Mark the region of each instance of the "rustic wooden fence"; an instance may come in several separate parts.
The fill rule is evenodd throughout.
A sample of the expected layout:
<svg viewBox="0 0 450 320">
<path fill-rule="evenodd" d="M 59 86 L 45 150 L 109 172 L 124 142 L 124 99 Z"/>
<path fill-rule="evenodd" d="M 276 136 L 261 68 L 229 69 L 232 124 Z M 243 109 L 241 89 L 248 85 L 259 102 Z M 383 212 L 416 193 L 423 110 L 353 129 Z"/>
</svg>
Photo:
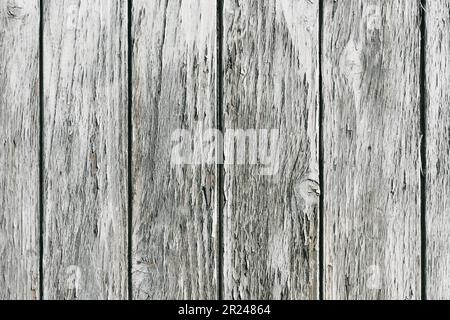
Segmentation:
<svg viewBox="0 0 450 320">
<path fill-rule="evenodd" d="M 0 0 L 0 299 L 394 299 L 450 299 L 450 0 L 344 0 Z M 261 175 L 258 165 L 203 163 L 195 165 L 173 165 L 171 157 L 173 131 L 197 127 L 222 129 L 280 129 L 279 170 L 273 175 Z M 228 159 L 235 157 L 234 145 L 216 143 Z"/>
</svg>

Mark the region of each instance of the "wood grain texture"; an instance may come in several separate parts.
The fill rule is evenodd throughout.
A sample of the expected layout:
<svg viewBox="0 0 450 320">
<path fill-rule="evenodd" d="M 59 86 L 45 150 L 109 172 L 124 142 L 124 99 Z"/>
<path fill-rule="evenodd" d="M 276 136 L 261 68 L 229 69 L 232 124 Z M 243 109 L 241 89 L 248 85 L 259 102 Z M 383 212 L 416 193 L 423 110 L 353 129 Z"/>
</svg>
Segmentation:
<svg viewBox="0 0 450 320">
<path fill-rule="evenodd" d="M 426 262 L 427 294 L 427 299 L 450 299 L 450 172 L 450 84 L 450 1 L 446 0 L 439 1 L 427 1 L 426 12 L 426 60 L 426 85 L 427 111 L 426 115 L 427 123 L 426 139 L 427 143 L 427 170 L 426 189 L 427 213 L 426 218 L 427 234 L 427 258 Z"/>
<path fill-rule="evenodd" d="M 127 131 L 127 0 L 44 0 L 44 164 L 45 168 L 44 195 L 44 248 L 43 257 L 44 299 L 127 299 Z"/>
<path fill-rule="evenodd" d="M 374 0 L 366 1 L 355 0 L 343 1 L 325 0 L 324 5 L 323 54 L 324 140 L 324 288 L 326 299 L 420 299 L 420 257 L 421 253 L 420 232 L 420 171 L 421 167 L 420 150 L 420 10 L 418 1 L 401 0 L 389 1 Z"/>
<path fill-rule="evenodd" d="M 133 264 L 132 275 L 134 299 L 213 299 L 218 297 L 217 262 L 218 252 L 216 190 L 216 168 L 214 164 L 192 161 L 193 165 L 184 165 L 172 157 L 172 149 L 181 142 L 184 146 L 180 157 L 185 157 L 194 148 L 203 144 L 202 131 L 216 127 L 216 2 L 208 0 L 159 0 L 155 1 L 135 0 L 133 4 L 133 152 L 133 229 L 132 246 Z M 180 129 L 194 131 L 193 140 L 181 141 L 175 135 Z"/>
<path fill-rule="evenodd" d="M 224 298 L 230 299 L 318 299 L 318 204 L 319 200 L 318 157 L 318 1 L 272 0 L 224 0 L 224 109 L 225 141 L 224 190 L 225 200 L 223 224 L 224 270 Z M 256 130 L 258 148 L 252 151 L 250 144 L 242 151 L 242 143 L 227 137 L 227 133 L 237 129 Z M 261 129 L 280 130 L 279 140 L 265 140 Z M 265 148 L 279 153 L 270 162 L 263 158 Z M 244 164 L 240 158 L 246 151 L 248 156 Z M 257 154 L 258 158 L 255 163 L 250 159 Z M 262 171 L 270 167 L 274 170 Z"/>
<path fill-rule="evenodd" d="M 0 5 L 0 299 L 37 299 L 39 295 L 39 39 L 39 0 L 3 0 Z"/>
</svg>

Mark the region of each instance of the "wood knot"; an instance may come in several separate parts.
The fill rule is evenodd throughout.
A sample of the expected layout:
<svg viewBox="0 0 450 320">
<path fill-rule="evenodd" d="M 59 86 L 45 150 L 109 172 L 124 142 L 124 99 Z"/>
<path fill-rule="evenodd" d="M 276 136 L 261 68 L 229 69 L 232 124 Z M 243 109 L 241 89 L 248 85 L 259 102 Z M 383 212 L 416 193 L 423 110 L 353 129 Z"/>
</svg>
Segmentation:
<svg viewBox="0 0 450 320">
<path fill-rule="evenodd" d="M 344 49 L 340 58 L 340 66 L 345 76 L 350 82 L 354 82 L 361 81 L 362 75 L 365 69 L 365 61 L 363 49 L 361 45 L 353 40 L 350 40 Z"/>
<path fill-rule="evenodd" d="M 304 179 L 295 184 L 294 189 L 295 194 L 302 199 L 306 203 L 304 204 L 312 206 L 314 205 L 318 205 L 319 201 L 320 191 L 320 187 L 318 182 L 310 179 Z"/>
<path fill-rule="evenodd" d="M 24 6 L 22 2 L 24 2 L 21 0 L 8 0 L 7 5 L 6 11 L 8 18 L 15 19 L 20 19 L 24 17 L 25 15 L 25 11 Z"/>
</svg>

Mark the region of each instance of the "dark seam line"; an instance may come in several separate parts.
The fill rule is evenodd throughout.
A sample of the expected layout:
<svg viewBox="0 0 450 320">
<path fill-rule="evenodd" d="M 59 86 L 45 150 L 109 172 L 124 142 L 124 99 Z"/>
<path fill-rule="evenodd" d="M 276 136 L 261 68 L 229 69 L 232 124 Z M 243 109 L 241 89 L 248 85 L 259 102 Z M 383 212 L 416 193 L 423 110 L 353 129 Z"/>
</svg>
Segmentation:
<svg viewBox="0 0 450 320">
<path fill-rule="evenodd" d="M 426 79 L 426 0 L 419 1 L 421 16 L 421 22 L 420 31 L 421 35 L 420 48 L 420 108 L 420 118 L 421 142 L 421 161 L 422 165 L 421 172 L 421 296 L 422 300 L 427 300 L 426 277 L 426 252 L 427 246 L 426 223 L 426 197 L 427 147 L 426 138 L 427 122 L 427 118 L 426 114 L 427 110 Z"/>
<path fill-rule="evenodd" d="M 224 281 L 223 256 L 224 252 L 223 245 L 224 247 L 223 226 L 224 190 L 224 179 L 223 156 L 223 147 L 222 142 L 219 138 L 217 142 L 218 144 L 217 152 L 218 162 L 216 167 L 217 173 L 217 190 L 218 194 L 217 197 L 218 201 L 217 205 L 218 209 L 218 237 L 219 241 L 218 248 L 218 299 L 223 301 L 224 295 L 223 285 Z M 224 129 L 223 108 L 223 0 L 217 0 L 217 11 L 216 15 L 217 33 L 217 89 L 216 87 L 217 93 L 216 122 L 217 129 L 223 133 Z"/>
<path fill-rule="evenodd" d="M 39 240 L 39 299 L 44 300 L 44 284 L 43 261 L 43 257 L 44 243 L 43 239 L 44 235 L 44 164 L 44 87 L 43 64 L 43 38 L 44 24 L 43 19 L 44 13 L 43 0 L 40 0 L 39 16 L 39 235 L 40 233 Z"/>
<path fill-rule="evenodd" d="M 128 36 L 127 34 L 128 42 L 128 67 L 127 65 L 128 73 L 128 178 L 127 176 L 128 182 L 128 296 L 129 300 L 133 300 L 132 283 L 132 225 L 133 201 L 132 164 L 132 152 L 133 134 L 132 111 L 133 102 L 132 72 L 133 39 L 132 34 L 132 13 L 133 5 L 132 0 L 128 0 Z"/>
<path fill-rule="evenodd" d="M 319 23 L 318 48 L 319 80 L 319 151 L 319 183 L 320 187 L 319 204 L 319 299 L 324 300 L 324 214 L 323 210 L 324 204 L 324 172 L 323 163 L 324 159 L 323 130 L 323 122 L 324 110 L 322 80 L 322 46 L 323 36 L 322 32 L 323 22 L 323 0 L 319 0 Z"/>
</svg>

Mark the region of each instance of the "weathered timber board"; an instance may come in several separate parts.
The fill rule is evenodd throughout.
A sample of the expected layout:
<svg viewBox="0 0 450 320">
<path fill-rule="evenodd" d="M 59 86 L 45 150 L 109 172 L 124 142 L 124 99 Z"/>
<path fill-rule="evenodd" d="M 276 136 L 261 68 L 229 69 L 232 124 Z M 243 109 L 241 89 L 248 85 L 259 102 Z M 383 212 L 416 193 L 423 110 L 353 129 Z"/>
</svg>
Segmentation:
<svg viewBox="0 0 450 320">
<path fill-rule="evenodd" d="M 450 1 L 446 0 L 434 1 L 429 0 L 426 5 L 426 36 L 425 40 L 426 46 L 425 58 L 426 72 L 426 127 L 427 158 L 426 200 L 426 237 L 427 241 L 426 254 L 426 266 L 427 299 L 450 299 Z"/>
<path fill-rule="evenodd" d="M 420 6 L 418 1 L 401 0 L 391 1 L 372 0 L 368 1 L 353 0 L 345 1 L 324 0 L 323 52 L 322 56 L 324 115 L 323 125 L 324 135 L 324 212 L 324 294 L 326 299 L 420 299 L 421 257 L 420 213 L 421 207 L 420 176 L 421 172 L 420 91 Z"/>
<path fill-rule="evenodd" d="M 223 17 L 224 23 L 223 55 L 224 79 L 223 114 L 226 138 L 225 142 L 223 236 L 223 276 L 224 298 L 229 299 L 317 299 L 319 295 L 318 263 L 319 183 L 318 148 L 318 48 L 319 1 L 271 0 L 225 0 Z M 256 136 L 250 137 L 247 145 L 226 137 L 230 132 L 239 129 L 256 129 Z M 279 139 L 267 140 L 260 129 L 279 130 Z M 266 149 L 280 153 L 276 156 L 264 157 Z M 250 156 L 258 156 L 257 161 L 253 162 Z M 248 156 L 242 166 L 242 155 Z"/>
<path fill-rule="evenodd" d="M 188 159 L 178 162 L 172 155 L 180 141 L 175 135 L 180 128 L 194 133 L 183 142 L 184 147 L 178 152 L 179 160 L 188 156 L 192 149 L 202 145 L 202 131 L 216 127 L 216 2 L 208 0 L 177 1 L 169 0 L 148 1 L 144 0 L 134 0 L 132 13 L 133 29 L 133 105 L 132 109 L 133 129 L 133 188 L 132 249 L 133 265 L 132 269 L 133 297 L 137 299 L 214 299 L 218 297 L 218 244 L 216 186 L 217 176 L 214 162 L 193 161 L 193 165 L 185 164 Z"/>
<path fill-rule="evenodd" d="M 43 269 L 44 299 L 127 299 L 127 293 L 127 133 L 127 0 L 44 0 L 44 7 L 44 177 L 44 234 Z"/>
<path fill-rule="evenodd" d="M 0 299 L 39 299 L 39 84 L 39 0 L 19 1 L 5 1 L 0 3 Z"/>
</svg>

